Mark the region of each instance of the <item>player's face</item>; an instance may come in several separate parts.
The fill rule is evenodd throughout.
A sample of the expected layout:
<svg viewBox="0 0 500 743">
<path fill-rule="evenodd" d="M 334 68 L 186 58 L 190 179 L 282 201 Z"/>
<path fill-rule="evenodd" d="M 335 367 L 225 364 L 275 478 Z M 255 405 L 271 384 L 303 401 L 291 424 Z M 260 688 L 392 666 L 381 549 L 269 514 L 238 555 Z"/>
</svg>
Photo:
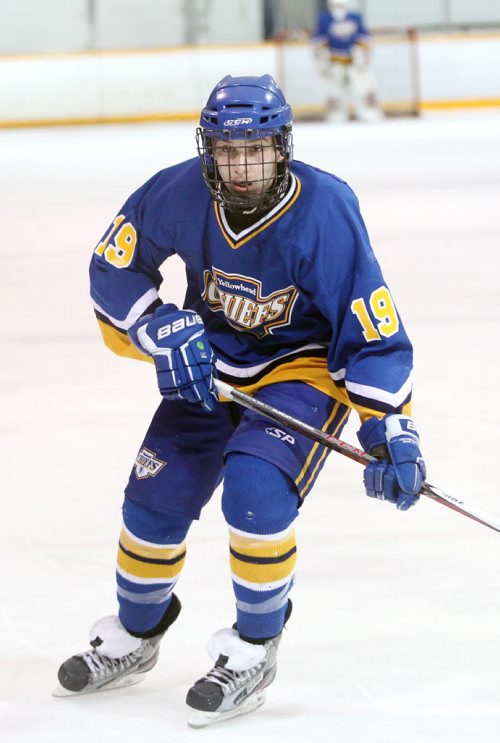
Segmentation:
<svg viewBox="0 0 500 743">
<path fill-rule="evenodd" d="M 329 0 L 328 5 L 330 12 L 336 17 L 340 17 L 345 16 L 347 12 L 347 8 L 348 4 L 343 0 Z"/>
<path fill-rule="evenodd" d="M 214 147 L 214 158 L 221 178 L 227 190 L 243 199 L 247 196 L 250 200 L 268 190 L 274 182 L 277 172 L 277 164 L 283 160 L 283 156 L 278 150 L 272 136 L 255 140 L 216 140 Z"/>
</svg>

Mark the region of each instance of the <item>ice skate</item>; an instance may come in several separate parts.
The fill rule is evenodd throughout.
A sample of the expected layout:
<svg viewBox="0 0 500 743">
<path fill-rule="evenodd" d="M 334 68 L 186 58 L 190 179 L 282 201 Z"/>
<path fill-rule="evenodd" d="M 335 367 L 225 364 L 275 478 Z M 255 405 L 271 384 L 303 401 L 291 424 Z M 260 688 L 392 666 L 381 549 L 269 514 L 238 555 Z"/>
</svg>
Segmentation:
<svg viewBox="0 0 500 743">
<path fill-rule="evenodd" d="M 326 119 L 327 123 L 332 124 L 344 124 L 349 122 L 349 114 L 346 110 L 340 109 L 336 109 L 329 112 Z"/>
<path fill-rule="evenodd" d="M 275 678 L 277 667 L 277 650 L 281 635 L 267 641 L 262 645 L 253 644 L 242 640 L 235 629 L 224 629 L 215 633 L 209 641 L 207 649 L 215 664 L 209 672 L 192 686 L 187 695 L 186 702 L 191 709 L 188 724 L 195 729 L 248 713 L 262 705 L 265 700 L 265 689 Z"/>
<path fill-rule="evenodd" d="M 90 638 L 91 650 L 72 656 L 61 665 L 58 672 L 59 685 L 53 692 L 53 696 L 59 697 L 84 694 L 104 690 L 126 687 L 141 682 L 146 674 L 157 662 L 160 643 L 165 630 L 176 618 L 180 610 L 180 603 L 175 594 L 163 620 L 163 631 L 153 637 L 143 638 L 133 636 L 124 628 L 117 616 L 108 616 L 97 621 L 91 629 Z"/>
<path fill-rule="evenodd" d="M 71 657 L 62 664 L 58 672 L 59 686 L 53 692 L 53 696 L 64 696 L 87 693 L 132 685 L 140 682 L 144 678 L 143 674 L 154 666 L 158 657 L 161 635 L 148 639 L 135 638 L 125 630 L 115 615 L 99 620 L 92 629 L 91 634 L 93 638 L 90 643 L 93 649 Z"/>
<path fill-rule="evenodd" d="M 381 110 L 374 105 L 366 105 L 358 108 L 356 112 L 356 119 L 361 122 L 369 123 L 373 123 L 377 122 L 382 121 L 383 117 Z"/>
<path fill-rule="evenodd" d="M 340 93 L 329 100 L 328 105 L 326 119 L 327 123 L 334 124 L 340 124 L 349 122 L 350 116 L 350 105 L 345 93 Z"/>
</svg>

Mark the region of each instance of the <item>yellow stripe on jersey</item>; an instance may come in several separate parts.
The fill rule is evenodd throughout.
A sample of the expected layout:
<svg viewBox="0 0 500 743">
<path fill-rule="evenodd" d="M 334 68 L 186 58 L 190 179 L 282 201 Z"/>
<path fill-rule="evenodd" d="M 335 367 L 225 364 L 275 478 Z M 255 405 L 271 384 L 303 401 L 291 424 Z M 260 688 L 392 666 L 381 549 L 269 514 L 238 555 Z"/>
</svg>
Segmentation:
<svg viewBox="0 0 500 743">
<path fill-rule="evenodd" d="M 346 388 L 343 386 L 339 386 L 335 385 L 335 392 L 332 396 L 344 403 L 357 411 L 360 416 L 361 421 L 364 422 L 368 419 L 374 417 L 382 418 L 387 414 L 384 412 L 378 411 L 352 402 L 349 397 Z M 402 407 L 401 413 L 405 415 L 411 416 L 411 400 Z"/>
<path fill-rule="evenodd" d="M 165 580 L 170 582 L 178 577 L 185 563 L 186 551 L 185 543 L 178 545 L 160 545 L 144 544 L 134 539 L 132 535 L 124 530 L 121 531 L 117 562 L 120 569 L 133 579 L 156 579 L 160 582 Z"/>
<path fill-rule="evenodd" d="M 284 361 L 272 369 L 269 373 L 262 376 L 257 383 L 245 383 L 244 379 L 239 383 L 233 383 L 236 388 L 240 388 L 249 394 L 253 394 L 261 388 L 278 382 L 295 381 L 301 381 L 317 389 L 327 395 L 336 399 L 336 388 L 328 372 L 325 357 L 321 358 L 315 357 L 302 356 L 291 361 Z"/>
<path fill-rule="evenodd" d="M 259 591 L 273 588 L 275 583 L 283 583 L 292 575 L 296 562 L 296 543 L 294 530 L 292 529 L 275 540 L 266 535 L 263 539 L 256 535 L 243 536 L 230 530 L 230 564 L 233 580 L 254 588 Z"/>
<path fill-rule="evenodd" d="M 146 361 L 153 363 L 152 358 L 145 354 L 141 353 L 137 347 L 132 342 L 129 338 L 126 333 L 121 332 L 111 325 L 98 319 L 98 322 L 105 345 L 116 354 L 122 356 Z"/>
<path fill-rule="evenodd" d="M 285 361 L 275 367 L 267 374 L 261 377 L 258 382 L 245 384 L 243 380 L 240 384 L 233 382 L 233 386 L 249 394 L 254 394 L 261 388 L 274 383 L 290 381 L 302 381 L 352 409 L 356 410 L 360 416 L 362 422 L 371 417 L 383 418 L 385 413 L 354 403 L 349 397 L 345 387 L 336 385 L 328 372 L 326 357 L 311 357 L 303 356 L 289 362 Z M 403 406 L 402 414 L 411 416 L 411 401 Z"/>
</svg>

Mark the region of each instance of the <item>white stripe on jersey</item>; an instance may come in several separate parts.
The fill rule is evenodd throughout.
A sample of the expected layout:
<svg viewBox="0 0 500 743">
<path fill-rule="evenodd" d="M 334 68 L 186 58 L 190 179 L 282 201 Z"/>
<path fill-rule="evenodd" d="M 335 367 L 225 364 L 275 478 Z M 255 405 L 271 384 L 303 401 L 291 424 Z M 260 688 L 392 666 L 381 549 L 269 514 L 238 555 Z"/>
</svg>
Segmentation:
<svg viewBox="0 0 500 743">
<path fill-rule="evenodd" d="M 264 363 L 248 367 L 233 366 L 226 363 L 219 359 L 216 359 L 215 365 L 218 371 L 225 373 L 232 376 L 246 379 L 251 378 L 266 369 L 269 365 L 274 363 L 279 360 L 284 359 L 288 356 L 300 353 L 301 354 L 307 351 L 317 349 L 324 349 L 326 344 L 308 344 L 282 355 L 274 356 Z"/>
<path fill-rule="evenodd" d="M 108 318 L 115 327 L 124 330 L 128 330 L 152 303 L 159 298 L 157 290 L 153 288 L 150 289 L 133 304 L 128 314 L 124 320 L 117 319 L 107 312 L 95 302 L 93 302 L 94 308 L 101 314 Z"/>
<path fill-rule="evenodd" d="M 396 408 L 403 404 L 411 392 L 412 386 L 412 375 L 411 373 L 400 389 L 393 393 L 387 391 L 379 388 L 346 381 L 346 387 L 347 391 L 370 400 L 381 402 L 389 405 L 394 408 Z"/>
</svg>

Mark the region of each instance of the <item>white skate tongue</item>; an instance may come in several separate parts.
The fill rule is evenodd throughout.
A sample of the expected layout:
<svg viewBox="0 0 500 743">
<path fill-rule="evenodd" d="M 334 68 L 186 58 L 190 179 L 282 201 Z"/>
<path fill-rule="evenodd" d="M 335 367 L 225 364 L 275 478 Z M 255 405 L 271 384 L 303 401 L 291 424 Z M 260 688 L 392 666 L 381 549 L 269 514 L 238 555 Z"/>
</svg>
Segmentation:
<svg viewBox="0 0 500 743">
<path fill-rule="evenodd" d="M 240 638 L 236 630 L 232 629 L 223 629 L 214 633 L 208 641 L 206 648 L 213 661 L 217 661 L 220 655 L 226 656 L 228 659 L 225 665 L 227 669 L 235 671 L 244 671 L 256 665 L 264 660 L 266 653 L 264 645 L 255 645 L 245 641 Z"/>
<path fill-rule="evenodd" d="M 121 658 L 138 649 L 141 644 L 141 639 L 133 636 L 124 628 L 117 616 L 108 616 L 100 619 L 93 625 L 90 631 L 90 641 L 95 650 L 98 654 L 112 658 Z"/>
</svg>

